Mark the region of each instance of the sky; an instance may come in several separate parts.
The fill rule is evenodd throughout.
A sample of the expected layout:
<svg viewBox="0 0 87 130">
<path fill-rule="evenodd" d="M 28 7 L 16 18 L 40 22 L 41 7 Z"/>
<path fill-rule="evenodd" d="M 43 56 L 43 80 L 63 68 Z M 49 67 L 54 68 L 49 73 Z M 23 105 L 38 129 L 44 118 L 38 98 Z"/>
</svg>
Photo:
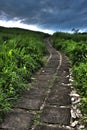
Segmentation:
<svg viewBox="0 0 87 130">
<path fill-rule="evenodd" d="M 37 31 L 41 31 L 52 34 L 53 33 L 59 31 L 71 32 L 72 30 L 72 28 L 78 29 L 82 32 L 87 32 L 87 0 L 0 0 L 0 26 L 11 27 L 17 27 L 34 30 Z"/>
</svg>

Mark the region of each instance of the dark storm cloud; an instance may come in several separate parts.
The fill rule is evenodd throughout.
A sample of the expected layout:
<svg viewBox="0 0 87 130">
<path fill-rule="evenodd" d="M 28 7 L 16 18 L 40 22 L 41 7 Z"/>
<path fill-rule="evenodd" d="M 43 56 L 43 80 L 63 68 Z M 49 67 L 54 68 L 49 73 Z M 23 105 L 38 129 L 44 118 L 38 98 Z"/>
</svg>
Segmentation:
<svg viewBox="0 0 87 130">
<path fill-rule="evenodd" d="M 23 19 L 23 22 L 29 24 L 37 24 L 41 26 L 42 28 L 55 29 L 65 30 L 72 29 L 73 27 L 82 29 L 86 28 L 87 24 L 87 0 L 0 0 L 0 13 L 1 17 L 0 17 L 2 20 L 2 17 L 9 20 L 12 19 L 16 18 Z"/>
</svg>

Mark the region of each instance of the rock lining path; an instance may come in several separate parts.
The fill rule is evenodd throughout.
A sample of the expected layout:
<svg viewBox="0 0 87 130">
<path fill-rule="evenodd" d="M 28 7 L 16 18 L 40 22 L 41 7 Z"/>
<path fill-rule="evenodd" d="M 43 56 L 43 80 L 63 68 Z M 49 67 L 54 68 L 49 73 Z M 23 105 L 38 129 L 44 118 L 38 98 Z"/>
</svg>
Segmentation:
<svg viewBox="0 0 87 130">
<path fill-rule="evenodd" d="M 27 90 L 21 97 L 19 102 L 11 112 L 7 114 L 3 122 L 0 127 L 0 130 L 68 130 L 69 127 L 67 126 L 70 126 L 71 116 L 71 102 L 70 93 L 71 91 L 69 79 L 69 71 L 70 63 L 67 57 L 62 53 L 56 51 L 51 45 L 49 39 L 46 39 L 46 45 L 50 55 L 49 56 L 47 62 L 47 64 L 35 75 L 34 80 L 32 83 L 32 87 L 33 86 L 30 90 Z"/>
</svg>

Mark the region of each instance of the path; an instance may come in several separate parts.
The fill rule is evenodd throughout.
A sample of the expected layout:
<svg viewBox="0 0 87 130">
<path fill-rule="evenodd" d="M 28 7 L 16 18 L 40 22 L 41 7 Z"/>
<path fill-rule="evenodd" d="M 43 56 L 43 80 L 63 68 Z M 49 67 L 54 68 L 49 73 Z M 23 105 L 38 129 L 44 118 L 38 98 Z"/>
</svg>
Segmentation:
<svg viewBox="0 0 87 130">
<path fill-rule="evenodd" d="M 48 63 L 36 74 L 34 78 L 35 78 L 32 84 L 33 87 L 24 94 L 22 96 L 19 103 L 14 109 L 13 111 L 7 114 L 4 121 L 0 127 L 0 130 L 68 130 L 67 126 L 71 125 L 70 124 L 71 116 L 70 110 L 71 111 L 70 107 L 71 105 L 71 100 L 69 95 L 71 90 L 69 84 L 69 67 L 70 65 L 68 60 L 66 56 L 65 55 L 58 52 L 50 45 L 49 39 L 46 40 L 46 45 L 50 54 L 49 58 L 48 59 Z"/>
</svg>

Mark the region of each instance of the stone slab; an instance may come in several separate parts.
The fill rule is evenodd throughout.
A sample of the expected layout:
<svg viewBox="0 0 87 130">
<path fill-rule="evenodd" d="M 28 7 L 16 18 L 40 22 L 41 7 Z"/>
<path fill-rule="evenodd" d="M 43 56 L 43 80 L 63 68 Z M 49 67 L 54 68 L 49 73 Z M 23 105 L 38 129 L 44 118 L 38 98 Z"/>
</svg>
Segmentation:
<svg viewBox="0 0 87 130">
<path fill-rule="evenodd" d="M 36 88 L 31 89 L 29 93 L 30 96 L 34 95 L 32 96 L 39 96 L 37 97 L 45 95 L 46 91 L 45 89 L 40 87 L 36 87 Z"/>
<path fill-rule="evenodd" d="M 30 110 L 40 110 L 40 108 L 43 102 L 43 99 L 39 98 L 41 97 L 37 98 L 29 98 L 23 97 L 20 101 L 16 107 L 18 108 Z"/>
<path fill-rule="evenodd" d="M 45 123 L 56 124 L 65 125 L 69 125 L 70 123 L 71 114 L 70 113 L 70 109 L 68 108 L 62 108 L 52 107 L 48 106 L 50 107 L 45 107 L 42 113 L 40 118 L 41 122 Z"/>
<path fill-rule="evenodd" d="M 39 75 L 37 78 L 37 80 L 44 81 L 48 81 L 52 79 L 52 75 L 47 75 L 41 74 L 43 75 Z"/>
<path fill-rule="evenodd" d="M 34 82 L 33 84 L 34 88 L 45 89 L 47 90 L 49 88 L 50 82 L 51 81 L 46 81 L 48 80 L 45 81 L 41 82 L 43 81 Z"/>
<path fill-rule="evenodd" d="M 47 67 L 47 65 L 41 72 L 41 73 L 45 73 L 50 74 L 50 75 L 55 73 L 55 70 Z"/>
<path fill-rule="evenodd" d="M 69 94 L 69 90 L 65 87 L 58 87 L 60 88 L 53 87 L 51 92 L 47 100 L 47 104 L 48 103 L 52 105 L 64 106 L 68 106 L 71 105 L 71 99 Z"/>
<path fill-rule="evenodd" d="M 59 94 L 64 94 L 65 93 L 66 94 L 70 94 L 71 90 L 70 86 L 65 86 L 57 84 L 54 84 L 51 90 L 52 93 L 58 94 L 61 93 Z"/>
<path fill-rule="evenodd" d="M 0 128 L 0 130 L 10 130 L 8 129 Z"/>
<path fill-rule="evenodd" d="M 47 91 L 45 88 L 37 87 L 33 88 L 32 88 L 28 91 L 27 91 L 22 95 L 23 97 L 32 98 L 42 97 L 42 96 L 46 95 L 46 91 Z"/>
<path fill-rule="evenodd" d="M 51 105 L 66 106 L 72 105 L 71 104 L 71 100 L 70 96 L 66 94 L 62 95 L 63 94 L 56 95 L 58 94 L 54 95 L 56 94 L 52 95 L 50 95 L 47 101 L 47 103 L 49 103 Z"/>
<path fill-rule="evenodd" d="M 1 124 L 3 125 L 1 125 L 3 129 L 14 130 L 29 130 L 29 128 L 30 128 L 32 124 L 34 119 L 34 115 L 33 114 L 26 111 L 25 111 L 18 109 L 19 110 L 14 110 L 14 111 L 7 114 L 5 118 L 4 123 Z"/>
<path fill-rule="evenodd" d="M 33 130 L 67 130 L 69 129 L 55 127 L 42 125 L 40 125 L 36 126 L 37 127 Z"/>
</svg>

